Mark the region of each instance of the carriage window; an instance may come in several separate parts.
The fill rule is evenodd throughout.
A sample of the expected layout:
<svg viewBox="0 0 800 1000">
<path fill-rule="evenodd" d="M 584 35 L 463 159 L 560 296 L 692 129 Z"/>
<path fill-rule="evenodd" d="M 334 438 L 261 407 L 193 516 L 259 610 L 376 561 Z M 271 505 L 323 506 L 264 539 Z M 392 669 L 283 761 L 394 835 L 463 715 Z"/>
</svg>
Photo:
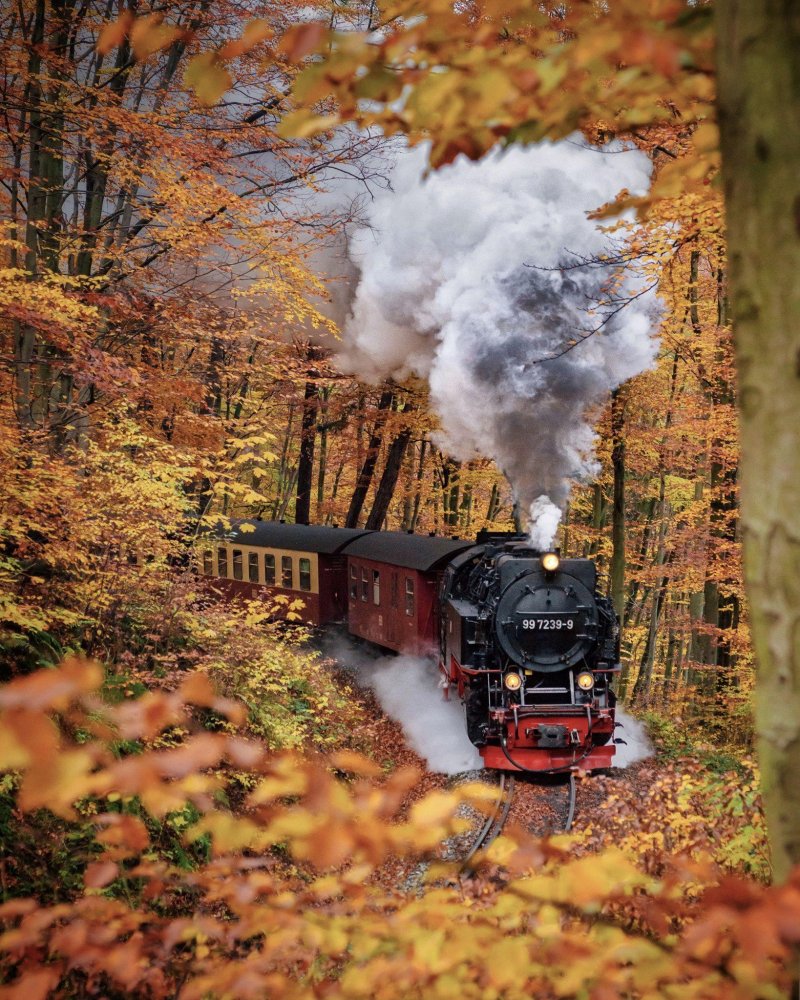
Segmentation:
<svg viewBox="0 0 800 1000">
<path fill-rule="evenodd" d="M 414 613 L 414 582 L 413 578 L 405 577 L 405 614 L 412 617 Z"/>
<path fill-rule="evenodd" d="M 362 568 L 361 575 L 361 598 L 365 603 L 368 599 L 369 589 L 369 582 L 368 571 L 364 568 Z"/>
<path fill-rule="evenodd" d="M 311 591 L 311 560 L 307 558 L 299 558 L 299 580 L 300 590 L 305 591 Z"/>
<path fill-rule="evenodd" d="M 213 554 L 211 550 L 205 550 L 202 557 L 203 563 L 203 573 L 206 575 L 213 575 Z"/>
<path fill-rule="evenodd" d="M 233 575 L 235 580 L 243 580 L 243 556 L 241 550 L 233 550 Z"/>
<path fill-rule="evenodd" d="M 373 570 L 373 601 L 376 606 L 380 604 L 380 572 L 376 570 Z"/>
<path fill-rule="evenodd" d="M 227 564 L 228 566 L 227 549 L 221 546 L 217 551 L 217 555 L 218 575 L 221 577 L 227 577 L 228 573 Z"/>
<path fill-rule="evenodd" d="M 265 584 L 268 586 L 274 586 L 276 581 L 276 573 L 275 556 L 271 554 L 264 554 L 264 574 Z"/>
<path fill-rule="evenodd" d="M 281 556 L 281 567 L 282 581 L 281 586 L 286 589 L 294 589 L 294 584 L 293 561 L 291 556 Z"/>
<path fill-rule="evenodd" d="M 258 553 L 248 553 L 248 577 L 250 582 L 255 583 L 259 583 L 258 562 Z"/>
<path fill-rule="evenodd" d="M 392 608 L 398 608 L 398 575 L 396 572 L 392 572 L 391 581 L 391 595 L 390 602 Z"/>
<path fill-rule="evenodd" d="M 351 564 L 350 569 L 350 598 L 353 600 L 357 600 L 358 594 L 358 575 L 356 566 Z"/>
</svg>

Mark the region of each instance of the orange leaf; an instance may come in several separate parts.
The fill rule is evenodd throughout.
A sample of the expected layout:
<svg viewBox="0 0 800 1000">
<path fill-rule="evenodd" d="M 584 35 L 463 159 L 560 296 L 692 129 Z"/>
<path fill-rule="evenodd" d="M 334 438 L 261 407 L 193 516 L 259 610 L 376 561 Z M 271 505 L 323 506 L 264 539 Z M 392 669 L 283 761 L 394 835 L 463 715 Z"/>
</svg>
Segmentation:
<svg viewBox="0 0 800 1000">
<path fill-rule="evenodd" d="M 62 972 L 57 968 L 52 966 L 47 968 L 41 968 L 23 975 L 12 984 L 5 987 L 3 992 L 4 1000 L 45 1000 L 58 985 Z"/>
<path fill-rule="evenodd" d="M 208 674 L 201 671 L 197 671 L 190 674 L 182 683 L 180 687 L 180 695 L 186 701 L 202 707 L 211 707 L 217 696 Z"/>
<path fill-rule="evenodd" d="M 374 762 L 355 752 L 345 749 L 333 753 L 330 758 L 330 763 L 335 768 L 365 777 L 378 777 L 383 773 L 381 767 Z"/>
<path fill-rule="evenodd" d="M 119 870 L 117 864 L 110 861 L 100 861 L 89 864 L 86 869 L 84 877 L 84 882 L 87 888 L 93 888 L 97 889 L 102 888 L 110 884 L 117 876 Z"/>
<path fill-rule="evenodd" d="M 9 708 L 24 708 L 32 711 L 63 710 L 78 696 L 98 689 L 103 681 L 103 670 L 97 663 L 76 657 L 68 657 L 56 670 L 42 670 L 26 677 L 17 679 L 4 686 L 0 692 L 0 707 Z"/>
<path fill-rule="evenodd" d="M 183 35 L 183 30 L 162 24 L 162 14 L 151 14 L 135 20 L 130 29 L 130 39 L 134 54 L 137 60 L 142 60 L 158 51 L 171 45 L 175 40 Z"/>
<path fill-rule="evenodd" d="M 224 59 L 231 59 L 249 51 L 261 42 L 273 36 L 274 31 L 264 19 L 254 19 L 247 23 L 240 39 L 228 43 L 219 50 L 219 58 Z"/>
<path fill-rule="evenodd" d="M 121 44 L 129 31 L 134 19 L 130 11 L 124 11 L 116 21 L 104 25 L 99 34 L 96 49 L 103 56 Z"/>
<path fill-rule="evenodd" d="M 297 62 L 316 50 L 323 39 L 328 35 L 328 24 L 318 21 L 291 26 L 284 34 L 279 45 L 279 50 L 291 60 Z"/>
</svg>

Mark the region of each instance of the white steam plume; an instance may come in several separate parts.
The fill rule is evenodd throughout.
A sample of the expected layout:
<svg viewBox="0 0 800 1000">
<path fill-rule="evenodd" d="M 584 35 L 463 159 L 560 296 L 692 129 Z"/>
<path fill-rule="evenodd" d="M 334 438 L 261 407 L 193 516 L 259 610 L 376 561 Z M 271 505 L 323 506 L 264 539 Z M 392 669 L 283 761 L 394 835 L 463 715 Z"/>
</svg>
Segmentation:
<svg viewBox="0 0 800 1000">
<path fill-rule="evenodd" d="M 623 188 L 640 195 L 649 187 L 650 163 L 643 153 L 618 147 L 598 150 L 576 138 L 491 154 L 475 164 L 461 159 L 425 179 L 426 149 L 407 151 L 398 159 L 390 191 L 380 192 L 366 209 L 369 222 L 351 238 L 350 253 L 361 273 L 342 351 L 342 365 L 366 379 L 415 374 L 428 380 L 433 404 L 441 420 L 440 445 L 457 459 L 466 460 L 477 454 L 493 458 L 512 483 L 521 509 L 533 513 L 535 534 L 542 547 L 550 546 L 557 525 L 552 508 L 564 509 L 572 480 L 588 478 L 595 470 L 589 410 L 604 400 L 610 390 L 651 365 L 656 350 L 650 333 L 656 309 L 653 292 L 643 292 L 642 280 L 623 272 L 603 309 L 595 308 L 614 269 L 595 261 L 609 250 L 608 238 L 586 214 L 614 198 Z M 614 309 L 630 296 L 635 296 L 624 309 Z"/>
<path fill-rule="evenodd" d="M 324 648 L 325 653 L 356 672 L 359 682 L 373 690 L 385 713 L 401 725 L 408 744 L 425 760 L 430 771 L 447 774 L 455 774 L 483 768 L 482 758 L 467 737 L 464 710 L 457 696 L 447 701 L 438 682 L 440 675 L 435 659 L 408 655 L 374 656 L 366 649 L 340 639 Z"/>
<path fill-rule="evenodd" d="M 531 543 L 534 548 L 545 550 L 552 546 L 562 514 L 561 510 L 545 495 L 539 495 L 530 506 L 530 533 Z"/>
<path fill-rule="evenodd" d="M 647 736 L 644 725 L 617 705 L 616 712 L 616 721 L 621 723 L 621 727 L 614 732 L 617 737 L 623 739 L 626 743 L 618 744 L 612 766 L 623 768 L 653 755 L 653 748 Z"/>
</svg>

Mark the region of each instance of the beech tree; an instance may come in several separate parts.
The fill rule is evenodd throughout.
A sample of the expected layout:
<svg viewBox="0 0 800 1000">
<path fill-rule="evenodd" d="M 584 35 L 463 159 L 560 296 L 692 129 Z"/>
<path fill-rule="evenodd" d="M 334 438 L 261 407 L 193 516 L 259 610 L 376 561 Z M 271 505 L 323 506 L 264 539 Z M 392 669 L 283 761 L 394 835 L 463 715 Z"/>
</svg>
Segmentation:
<svg viewBox="0 0 800 1000">
<path fill-rule="evenodd" d="M 800 642 L 800 296 L 800 185 L 797 178 L 800 159 L 800 19 L 793 0 L 719 0 L 717 11 L 718 57 L 718 99 L 740 404 L 742 502 L 746 577 L 758 663 L 757 724 L 764 793 L 776 874 L 784 879 L 791 865 L 800 862 Z"/>
</svg>

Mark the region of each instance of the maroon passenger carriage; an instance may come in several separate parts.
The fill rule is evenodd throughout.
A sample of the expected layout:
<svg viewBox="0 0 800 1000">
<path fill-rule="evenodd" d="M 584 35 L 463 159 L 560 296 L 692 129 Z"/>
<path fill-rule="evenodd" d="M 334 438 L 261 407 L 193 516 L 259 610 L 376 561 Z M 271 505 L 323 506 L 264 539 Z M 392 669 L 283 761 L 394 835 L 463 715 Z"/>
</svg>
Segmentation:
<svg viewBox="0 0 800 1000">
<path fill-rule="evenodd" d="M 200 559 L 203 575 L 214 578 L 214 587 L 227 596 L 255 597 L 268 589 L 272 595 L 285 597 L 289 601 L 302 600 L 303 606 L 298 613 L 304 621 L 315 626 L 345 621 L 347 617 L 347 562 L 344 550 L 348 544 L 366 533 L 359 529 L 345 529 L 323 526 L 289 524 L 255 519 L 232 521 L 230 528 L 219 528 L 215 537 L 206 538 Z"/>
<path fill-rule="evenodd" d="M 315 626 L 346 622 L 349 633 L 396 652 L 428 655 L 439 645 L 439 665 L 447 683 L 456 689 L 465 707 L 467 732 L 489 768 L 545 773 L 610 767 L 614 754 L 615 698 L 610 681 L 619 668 L 619 630 L 611 602 L 597 592 L 596 566 L 588 559 L 560 559 L 557 553 L 532 550 L 524 536 L 480 533 L 477 543 L 432 536 L 288 524 L 255 520 L 239 521 L 205 541 L 201 557 L 202 571 L 214 580 L 213 588 L 227 595 L 253 596 L 264 591 L 303 601 L 302 619 Z"/>
<path fill-rule="evenodd" d="M 440 609 L 438 594 L 445 567 L 454 556 L 472 546 L 473 542 L 399 532 L 382 532 L 374 531 L 363 535 L 347 546 L 349 582 L 348 630 L 353 634 L 393 651 L 423 655 L 435 652 L 439 633 Z"/>
</svg>

